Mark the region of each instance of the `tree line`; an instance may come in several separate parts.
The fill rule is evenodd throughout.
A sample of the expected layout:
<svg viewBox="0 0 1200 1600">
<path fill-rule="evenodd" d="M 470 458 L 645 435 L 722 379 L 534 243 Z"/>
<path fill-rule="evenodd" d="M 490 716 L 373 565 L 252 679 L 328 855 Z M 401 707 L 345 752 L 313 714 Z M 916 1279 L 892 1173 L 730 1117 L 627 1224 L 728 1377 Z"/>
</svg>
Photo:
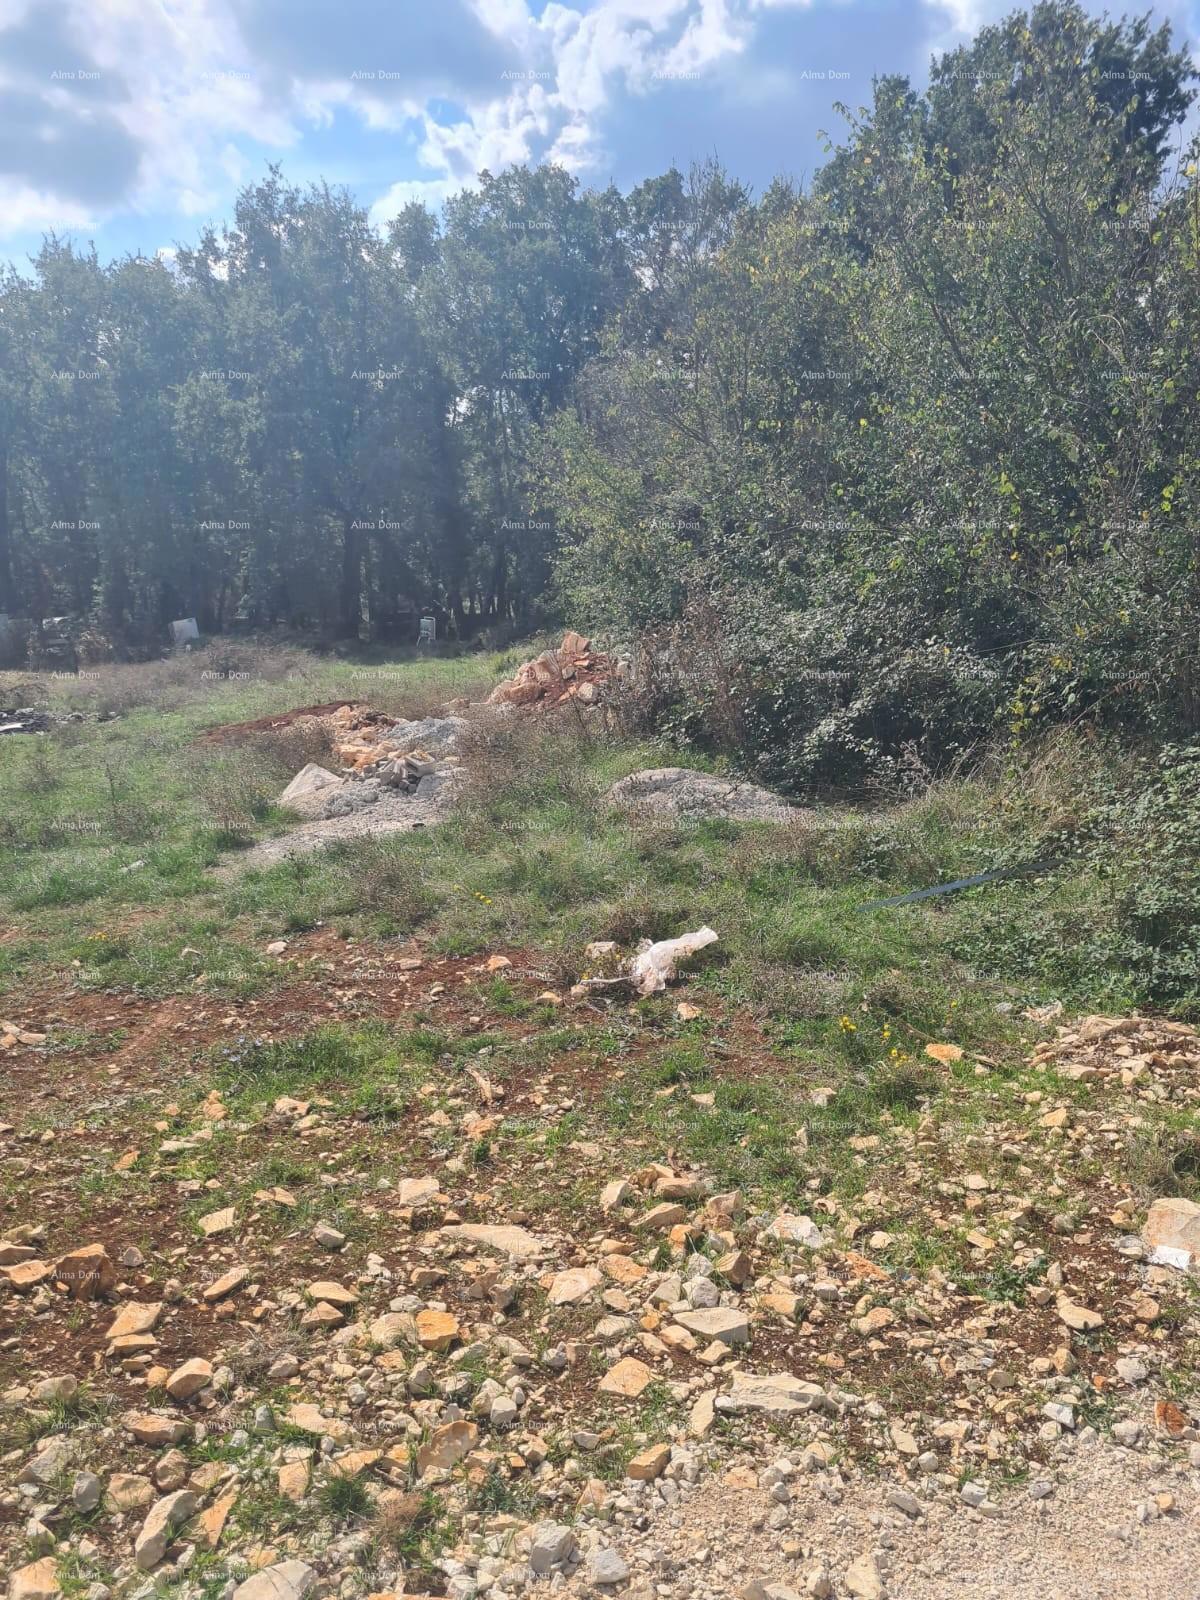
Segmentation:
<svg viewBox="0 0 1200 1600">
<path fill-rule="evenodd" d="M 232 223 L 165 261 L 135 257 L 110 265 L 52 238 L 26 275 L 11 270 L 0 285 L 0 610 L 84 615 L 127 646 L 159 641 L 166 620 L 194 613 L 205 631 L 284 625 L 353 638 L 411 636 L 415 612 L 434 606 L 462 636 L 489 624 L 528 628 L 556 614 L 624 636 L 668 635 L 677 675 L 662 691 L 682 730 L 747 746 L 780 778 L 864 772 L 912 747 L 959 751 L 1000 718 L 1016 728 L 1092 706 L 1177 729 L 1200 718 L 1200 564 L 1197 534 L 1200 200 L 1195 149 L 1178 148 L 1196 74 L 1164 25 L 1091 18 L 1074 4 L 1045 0 L 935 61 L 926 90 L 884 77 L 804 188 L 779 180 L 758 197 L 715 164 L 651 179 L 626 194 L 588 189 L 553 166 L 486 174 L 436 216 L 414 203 L 382 235 L 345 191 L 291 188 L 276 169 L 240 196 Z"/>
<path fill-rule="evenodd" d="M 134 256 L 107 266 L 71 244 L 47 239 L 28 277 L 10 268 L 0 290 L 0 611 L 89 616 L 120 642 L 157 642 L 168 619 L 194 614 L 205 632 L 283 624 L 342 636 L 393 636 L 417 607 L 441 606 L 462 632 L 484 620 L 531 616 L 547 588 L 552 529 L 535 515 L 528 496 L 529 439 L 548 415 L 565 404 L 638 266 L 628 222 L 640 199 L 583 191 L 559 169 L 483 174 L 478 189 L 449 203 L 441 226 L 423 207 L 410 206 L 383 237 L 344 190 L 290 187 L 276 169 L 240 195 L 232 224 L 165 259 Z"/>
</svg>

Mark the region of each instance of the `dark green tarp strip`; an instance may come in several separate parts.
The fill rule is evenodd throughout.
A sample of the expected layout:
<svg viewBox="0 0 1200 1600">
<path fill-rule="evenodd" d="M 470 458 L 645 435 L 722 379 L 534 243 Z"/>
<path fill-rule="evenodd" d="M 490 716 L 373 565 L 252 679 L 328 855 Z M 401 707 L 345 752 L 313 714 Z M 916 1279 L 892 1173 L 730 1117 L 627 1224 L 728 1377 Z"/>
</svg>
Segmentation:
<svg viewBox="0 0 1200 1600">
<path fill-rule="evenodd" d="M 996 869 L 940 885 L 917 890 L 901 895 L 867 903 L 857 907 L 857 911 L 866 911 L 897 906 L 1011 877 L 1034 874 L 1052 869 L 1058 862 L 1045 860 L 1027 864 Z"/>
</svg>

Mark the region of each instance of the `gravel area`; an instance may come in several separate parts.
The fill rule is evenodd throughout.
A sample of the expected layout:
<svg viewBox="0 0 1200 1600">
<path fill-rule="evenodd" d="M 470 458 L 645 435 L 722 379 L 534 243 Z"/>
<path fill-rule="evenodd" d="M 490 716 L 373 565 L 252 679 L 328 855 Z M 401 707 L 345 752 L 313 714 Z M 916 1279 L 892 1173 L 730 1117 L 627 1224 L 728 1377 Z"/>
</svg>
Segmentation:
<svg viewBox="0 0 1200 1600">
<path fill-rule="evenodd" d="M 628 1600 L 707 1600 L 740 1595 L 752 1585 L 782 1585 L 802 1596 L 828 1592 L 833 1598 L 869 1593 L 870 1584 L 848 1576 L 855 1563 L 873 1558 L 887 1600 L 1148 1600 L 1151 1596 L 1193 1600 L 1200 1592 L 1200 1473 L 1186 1461 L 1125 1449 L 1092 1434 L 1063 1447 L 1063 1458 L 1044 1473 L 1053 1490 L 1037 1501 L 1023 1485 L 999 1497 L 991 1517 L 967 1507 L 950 1494 L 922 1502 L 916 1517 L 888 1503 L 888 1491 L 901 1488 L 897 1480 L 807 1473 L 789 1479 L 788 1501 L 781 1506 L 766 1487 L 737 1487 L 738 1470 L 682 1488 L 677 1504 L 653 1503 L 658 1486 L 644 1485 L 628 1521 L 648 1523 L 640 1532 L 615 1526 L 600 1542 L 617 1550 L 629 1568 Z M 596 1595 L 585 1564 L 565 1592 Z M 818 1577 L 824 1567 L 830 1587 L 825 1592 Z"/>
</svg>

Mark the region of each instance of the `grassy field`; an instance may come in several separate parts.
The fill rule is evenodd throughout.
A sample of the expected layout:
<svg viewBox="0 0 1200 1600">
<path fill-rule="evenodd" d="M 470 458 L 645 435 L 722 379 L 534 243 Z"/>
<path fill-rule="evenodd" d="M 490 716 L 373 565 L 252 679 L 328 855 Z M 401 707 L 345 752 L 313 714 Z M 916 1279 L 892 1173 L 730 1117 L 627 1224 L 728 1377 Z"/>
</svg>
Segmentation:
<svg viewBox="0 0 1200 1600">
<path fill-rule="evenodd" d="M 747 1016 L 782 1060 L 834 1085 L 834 1120 L 861 1124 L 891 1103 L 914 1104 L 932 1088 L 920 1060 L 927 1042 L 946 1039 L 1015 1062 L 1029 1037 L 1021 1011 L 1059 999 L 1073 1009 L 1128 1010 L 1140 997 L 1128 973 L 1094 966 L 1086 938 L 1114 914 L 1103 880 L 1080 869 L 890 909 L 861 911 L 863 903 L 1022 858 L 1026 837 L 1069 805 L 1092 754 L 1070 745 L 867 808 L 814 807 L 812 823 L 789 829 L 629 820 L 604 805 L 606 787 L 631 770 L 696 757 L 559 724 L 519 720 L 479 733 L 466 752 L 470 779 L 463 807 L 442 828 L 349 844 L 263 870 L 235 871 L 239 847 L 288 825 L 273 796 L 308 755 L 283 732 L 235 746 L 196 742 L 207 729 L 342 696 L 360 697 L 402 715 L 423 715 L 455 696 L 481 697 L 516 658 L 472 657 L 356 667 L 286 652 L 248 650 L 151 666 L 107 669 L 95 680 L 50 680 L 54 707 L 117 713 L 113 721 L 68 723 L 46 737 L 9 739 L 0 750 L 0 879 L 7 932 L 0 946 L 0 992 L 17 1011 L 28 985 L 54 972 L 80 993 L 122 993 L 155 1000 L 197 992 L 243 1000 L 278 988 L 287 975 L 261 952 L 271 939 L 321 930 L 384 947 L 416 937 L 434 954 L 465 958 L 512 946 L 533 952 L 555 984 L 566 988 L 582 974 L 589 941 L 668 937 L 707 921 L 721 936 L 691 985 Z M 663 1081 L 706 1082 L 719 1065 L 697 1024 L 656 1069 Z M 759 1116 L 787 1142 L 771 1084 L 757 1084 L 737 1128 Z"/>
<path fill-rule="evenodd" d="M 861 913 L 861 903 L 1029 857 L 1028 837 L 1070 806 L 1092 754 L 1071 746 L 930 787 L 918 798 L 854 809 L 815 806 L 813 826 L 789 830 L 629 823 L 603 806 L 605 788 L 641 765 L 704 762 L 661 746 L 519 723 L 479 737 L 469 755 L 472 781 L 463 812 L 442 829 L 325 851 L 318 859 L 216 878 L 210 868 L 236 863 L 238 848 L 288 825 L 274 797 L 311 752 L 285 732 L 234 745 L 196 742 L 206 730 L 307 704 L 357 697 L 403 716 L 422 716 L 456 696 L 480 698 L 519 655 L 357 665 L 247 646 L 146 667 L 103 668 L 95 679 L 42 681 L 53 707 L 115 718 L 66 723 L 46 737 L 9 738 L 0 749 L 0 901 L 11 927 L 0 949 L 0 994 L 38 964 L 74 962 L 81 987 L 123 984 L 160 997 L 187 987 L 202 962 L 208 985 L 244 995 L 271 979 L 251 950 L 259 938 L 330 924 L 343 933 L 392 938 L 419 932 L 438 951 L 467 955 L 500 941 L 535 945 L 571 976 L 591 939 L 664 938 L 707 920 L 722 938 L 702 981 L 776 1024 L 794 1048 L 819 1048 L 845 1012 L 874 1013 L 921 1040 L 948 1026 L 994 1039 L 1003 1002 L 1015 1010 L 1057 998 L 1116 1009 L 1137 1002 L 1136 985 L 1117 963 L 1097 971 L 1093 936 L 1114 914 L 1102 880 L 1080 869 L 895 909 Z M 0 700 L 17 702 L 30 685 L 0 681 Z"/>
</svg>

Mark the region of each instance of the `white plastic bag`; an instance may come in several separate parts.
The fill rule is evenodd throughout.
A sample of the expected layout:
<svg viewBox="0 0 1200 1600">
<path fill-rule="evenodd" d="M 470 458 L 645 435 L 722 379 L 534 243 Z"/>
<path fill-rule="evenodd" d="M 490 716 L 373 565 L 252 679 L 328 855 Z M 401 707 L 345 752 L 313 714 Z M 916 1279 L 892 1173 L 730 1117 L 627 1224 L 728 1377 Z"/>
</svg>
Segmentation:
<svg viewBox="0 0 1200 1600">
<path fill-rule="evenodd" d="M 630 976 L 639 995 L 648 995 L 662 991 L 676 975 L 678 965 L 719 938 L 711 928 L 705 926 L 695 931 L 676 938 L 647 944 L 633 958 L 630 969 Z"/>
</svg>

